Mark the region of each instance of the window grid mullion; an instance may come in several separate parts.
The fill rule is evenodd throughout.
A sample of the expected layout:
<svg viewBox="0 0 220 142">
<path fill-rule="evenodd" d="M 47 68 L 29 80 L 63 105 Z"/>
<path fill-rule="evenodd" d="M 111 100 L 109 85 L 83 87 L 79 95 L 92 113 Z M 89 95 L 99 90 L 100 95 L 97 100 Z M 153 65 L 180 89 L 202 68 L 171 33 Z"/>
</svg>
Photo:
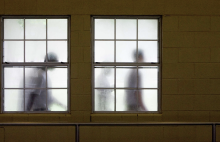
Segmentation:
<svg viewBox="0 0 220 142">
<path fill-rule="evenodd" d="M 23 87 L 24 100 L 23 104 L 24 102 L 23 106 L 24 104 L 24 110 L 22 111 L 25 111 L 25 106 L 26 108 L 25 104 L 26 100 L 25 99 L 25 66 L 23 66 L 23 84 L 24 82 Z M 25 55 L 25 54 L 26 49 L 25 51 L 26 47 L 25 44 L 26 46 L 25 42 L 26 44 L 25 39 L 25 30 L 26 26 L 25 25 L 26 21 L 24 17 L 24 62 L 23 60 L 24 64 L 26 60 Z"/>
<path fill-rule="evenodd" d="M 116 111 L 116 66 L 114 66 L 114 111 Z M 116 17 L 114 20 L 114 63 L 116 63 Z"/>
</svg>

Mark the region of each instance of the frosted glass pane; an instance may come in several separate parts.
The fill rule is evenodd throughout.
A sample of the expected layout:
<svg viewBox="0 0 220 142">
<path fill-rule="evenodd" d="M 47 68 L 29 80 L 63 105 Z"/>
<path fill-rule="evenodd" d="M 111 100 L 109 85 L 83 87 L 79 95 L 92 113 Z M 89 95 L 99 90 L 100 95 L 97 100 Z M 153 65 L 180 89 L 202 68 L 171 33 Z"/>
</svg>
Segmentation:
<svg viewBox="0 0 220 142">
<path fill-rule="evenodd" d="M 95 41 L 95 62 L 114 62 L 114 42 L 112 41 Z"/>
<path fill-rule="evenodd" d="M 22 41 L 4 41 L 4 62 L 23 62 L 24 60 L 24 42 Z"/>
<path fill-rule="evenodd" d="M 95 39 L 114 39 L 114 19 L 95 19 Z"/>
<path fill-rule="evenodd" d="M 117 41 L 116 44 L 116 62 L 134 62 L 135 60 L 136 46 L 136 42 L 134 41 Z"/>
<path fill-rule="evenodd" d="M 95 68 L 95 87 L 106 88 L 112 88 L 114 85 L 114 68 L 110 67 L 104 67 L 100 68 Z"/>
<path fill-rule="evenodd" d="M 146 68 L 139 68 L 139 76 L 141 83 L 139 87 L 146 88 L 157 88 L 158 86 L 158 68 L 156 67 L 151 67 L 153 68 L 147 67 L 148 68 L 144 67 Z"/>
<path fill-rule="evenodd" d="M 25 19 L 25 38 L 28 39 L 46 39 L 46 19 Z"/>
<path fill-rule="evenodd" d="M 48 110 L 51 111 L 67 111 L 67 89 L 49 89 L 48 92 Z"/>
<path fill-rule="evenodd" d="M 4 19 L 4 39 L 24 39 L 24 20 L 22 19 Z"/>
<path fill-rule="evenodd" d="M 23 79 L 24 81 L 23 74 L 23 69 L 24 71 L 23 67 L 5 67 L 4 70 L 4 87 L 7 88 L 22 88 L 23 86 Z"/>
<path fill-rule="evenodd" d="M 67 88 L 67 80 L 68 82 L 67 78 L 68 74 L 67 73 L 67 68 L 62 68 L 48 67 L 48 73 L 47 71 L 48 80 L 47 84 L 49 88 Z"/>
<path fill-rule="evenodd" d="M 47 110 L 47 106 L 46 101 L 47 100 L 46 93 L 47 95 L 46 89 L 25 89 L 25 110 L 28 111 L 45 111 Z"/>
<path fill-rule="evenodd" d="M 48 24 L 48 39 L 67 39 L 67 19 L 49 19 L 47 20 Z"/>
<path fill-rule="evenodd" d="M 139 52 L 142 52 L 143 57 L 143 61 L 138 61 L 141 62 L 158 62 L 158 42 L 156 41 L 139 41 L 138 44 L 138 48 Z"/>
<path fill-rule="evenodd" d="M 43 67 L 25 67 L 25 87 L 28 88 L 46 88 L 46 74 L 45 69 L 47 68 Z"/>
<path fill-rule="evenodd" d="M 116 111 L 127 111 L 126 100 L 126 94 L 125 90 L 119 89 L 117 89 L 116 92 Z"/>
<path fill-rule="evenodd" d="M 148 111 L 158 111 L 158 91 L 155 89 L 151 89 L 147 90 L 141 90 L 142 97 L 143 103 L 145 107 L 147 110 Z M 143 111 L 142 109 L 141 111 Z"/>
<path fill-rule="evenodd" d="M 24 109 L 24 95 L 23 90 L 19 89 L 5 89 L 4 92 L 4 111 L 23 111 Z"/>
<path fill-rule="evenodd" d="M 25 46 L 26 53 L 25 51 L 25 58 L 26 62 L 44 62 L 46 54 L 46 41 L 26 41 L 25 44 L 26 48 Z"/>
<path fill-rule="evenodd" d="M 137 20 L 127 19 L 117 19 L 116 22 L 116 39 L 136 39 L 137 37 L 136 38 L 137 34 Z"/>
<path fill-rule="evenodd" d="M 123 87 L 136 88 L 137 86 L 137 68 L 135 67 L 117 67 L 116 70 L 116 87 Z"/>
<path fill-rule="evenodd" d="M 138 22 L 138 38 L 141 39 L 158 39 L 158 20 L 154 19 L 146 19 L 148 20 L 139 19 Z"/>
<path fill-rule="evenodd" d="M 95 89 L 95 111 L 114 111 L 114 90 L 112 89 Z"/>
<path fill-rule="evenodd" d="M 58 58 L 58 62 L 67 62 L 68 59 L 66 58 L 68 58 L 67 53 L 67 41 L 48 41 L 48 53 L 52 52 L 52 53 L 56 54 L 57 58 Z"/>
</svg>

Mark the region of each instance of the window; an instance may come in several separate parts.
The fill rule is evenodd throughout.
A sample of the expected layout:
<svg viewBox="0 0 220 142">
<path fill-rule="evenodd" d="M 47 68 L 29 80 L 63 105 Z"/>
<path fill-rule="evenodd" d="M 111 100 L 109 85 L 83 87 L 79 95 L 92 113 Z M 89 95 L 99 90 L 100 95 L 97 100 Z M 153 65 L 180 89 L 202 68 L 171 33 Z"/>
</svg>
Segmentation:
<svg viewBox="0 0 220 142">
<path fill-rule="evenodd" d="M 54 113 L 60 112 L 60 113 L 69 111 L 69 69 L 69 17 L 46 17 L 40 16 L 28 17 L 22 17 L 17 16 L 13 17 L 2 17 L 3 28 L 2 62 L 2 97 L 2 111 L 5 113 L 13 113 L 17 112 L 24 113 Z"/>
<path fill-rule="evenodd" d="M 93 112 L 116 113 L 126 112 L 127 113 L 144 113 L 149 112 L 153 113 L 160 112 L 160 95 L 161 89 L 160 81 L 161 63 L 160 58 L 161 50 L 160 17 L 146 16 L 94 16 L 93 21 L 93 60 L 92 66 L 93 70 Z"/>
</svg>

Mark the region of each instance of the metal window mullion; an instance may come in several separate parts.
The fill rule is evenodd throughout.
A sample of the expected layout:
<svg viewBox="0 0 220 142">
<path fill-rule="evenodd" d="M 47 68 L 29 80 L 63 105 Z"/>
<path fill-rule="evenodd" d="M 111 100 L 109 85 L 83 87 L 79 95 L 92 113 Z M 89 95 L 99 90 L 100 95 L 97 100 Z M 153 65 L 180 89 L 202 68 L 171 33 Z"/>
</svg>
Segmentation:
<svg viewBox="0 0 220 142">
<path fill-rule="evenodd" d="M 137 81 L 136 88 L 137 94 L 136 92 L 137 96 L 136 95 L 137 99 L 136 98 L 137 102 L 136 104 L 137 106 L 136 105 L 137 109 L 138 112 L 139 99 L 138 95 L 139 97 L 139 73 L 138 66 L 136 66 L 137 72 L 136 70 L 137 77 Z M 139 63 L 138 52 L 138 18 L 135 20 L 137 20 L 136 23 L 137 24 L 136 27 L 136 62 Z"/>
<path fill-rule="evenodd" d="M 23 104 L 24 107 L 24 112 L 25 110 L 25 106 L 26 108 L 25 103 L 25 66 L 23 66 L 23 91 L 24 103 L 23 101 L 24 105 Z M 24 62 L 23 60 L 24 64 L 26 60 L 25 55 L 26 51 L 26 47 L 25 44 L 26 46 L 25 41 L 25 25 L 26 21 L 24 17 Z"/>
<path fill-rule="evenodd" d="M 48 39 L 47 41 L 48 37 L 48 20 L 46 17 L 46 62 L 48 62 Z M 46 111 L 48 111 L 48 106 L 47 102 L 48 104 L 47 98 L 48 100 L 48 88 L 47 83 L 48 85 L 47 81 L 48 83 L 47 75 L 48 73 L 47 68 L 48 70 L 47 66 L 45 67 L 46 73 Z"/>
<path fill-rule="evenodd" d="M 114 66 L 114 110 L 116 113 L 116 66 Z M 114 63 L 116 63 L 116 17 L 114 20 Z"/>
</svg>

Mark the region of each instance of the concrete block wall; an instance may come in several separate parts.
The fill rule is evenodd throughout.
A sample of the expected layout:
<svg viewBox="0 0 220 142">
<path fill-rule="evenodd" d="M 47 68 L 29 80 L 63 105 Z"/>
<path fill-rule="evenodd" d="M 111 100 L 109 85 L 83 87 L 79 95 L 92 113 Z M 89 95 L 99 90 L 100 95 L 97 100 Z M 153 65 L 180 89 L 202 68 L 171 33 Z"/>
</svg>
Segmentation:
<svg viewBox="0 0 220 142">
<path fill-rule="evenodd" d="M 164 122 L 170 122 L 174 121 L 183 122 L 220 122 L 220 86 L 220 39 L 220 0 L 214 0 L 134 0 L 71 0 L 0 0 L 0 16 L 9 15 L 70 15 L 71 19 L 71 63 L 71 79 L 71 86 L 70 90 L 71 94 L 71 112 L 67 114 L 0 114 L 0 123 L 9 122 L 95 122 L 97 123 L 104 122 Z M 162 15 L 162 107 L 162 114 L 92 114 L 91 77 L 91 23 L 90 19 L 92 15 Z M 158 141 L 166 141 L 170 138 L 178 140 L 182 139 L 186 129 L 190 129 L 198 138 L 193 136 L 192 141 L 210 141 L 210 134 L 207 138 L 202 139 L 204 132 L 199 131 L 201 127 L 189 127 L 185 128 L 175 127 L 174 130 L 169 127 L 151 127 L 149 128 L 142 128 L 146 131 L 153 131 L 158 137 Z M 88 133 L 88 138 L 95 139 L 94 141 L 98 141 L 106 140 L 106 137 L 98 138 L 98 133 L 94 133 L 103 129 L 103 136 L 113 135 L 117 127 L 113 127 L 109 128 L 101 127 L 94 128 L 84 127 L 83 132 Z M 6 138 L 6 133 L 16 132 L 4 127 L 0 129 L 0 136 L 4 134 L 4 138 Z M 122 135 L 127 135 L 131 128 L 125 129 L 120 127 Z M 139 128 L 134 128 L 134 133 L 140 136 L 140 141 L 146 137 L 141 133 L 135 132 Z M 209 127 L 204 127 L 204 131 L 211 131 Z M 83 141 L 88 141 L 82 132 Z M 217 127 L 218 135 L 220 129 Z M 24 136 L 29 135 L 24 132 Z M 173 138 L 169 135 L 175 135 Z M 89 133 L 93 132 L 94 136 Z"/>
</svg>

